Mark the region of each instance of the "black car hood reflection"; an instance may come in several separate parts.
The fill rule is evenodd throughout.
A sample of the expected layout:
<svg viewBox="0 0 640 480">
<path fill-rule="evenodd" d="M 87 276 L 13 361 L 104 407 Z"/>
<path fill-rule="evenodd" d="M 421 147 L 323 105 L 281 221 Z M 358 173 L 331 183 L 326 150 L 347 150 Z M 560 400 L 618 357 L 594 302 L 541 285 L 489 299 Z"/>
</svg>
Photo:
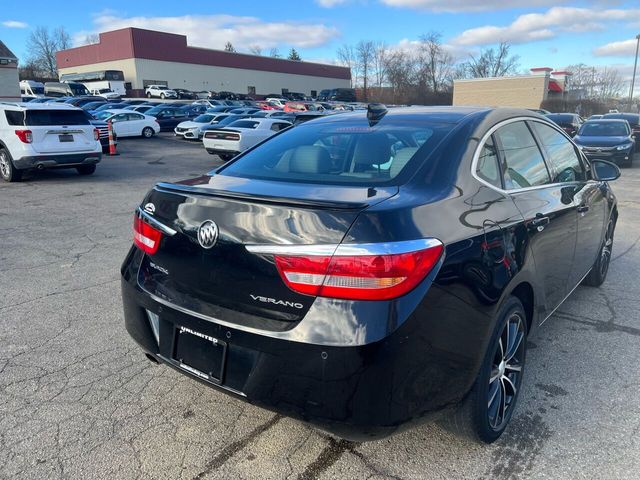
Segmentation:
<svg viewBox="0 0 640 480">
<path fill-rule="evenodd" d="M 630 143 L 631 139 L 627 136 L 586 136 L 576 135 L 573 140 L 576 143 L 583 146 L 606 147 L 621 145 L 621 144 Z"/>
</svg>

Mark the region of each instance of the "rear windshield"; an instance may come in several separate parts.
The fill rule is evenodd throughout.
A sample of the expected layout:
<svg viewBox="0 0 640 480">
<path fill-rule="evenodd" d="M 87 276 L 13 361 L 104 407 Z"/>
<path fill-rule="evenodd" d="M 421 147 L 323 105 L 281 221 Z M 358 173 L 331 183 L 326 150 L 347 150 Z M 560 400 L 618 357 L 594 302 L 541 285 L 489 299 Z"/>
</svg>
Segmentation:
<svg viewBox="0 0 640 480">
<path fill-rule="evenodd" d="M 630 134 L 626 123 L 622 122 L 614 122 L 610 121 L 606 122 L 590 121 L 583 125 L 579 131 L 579 135 L 584 136 L 625 136 Z"/>
<path fill-rule="evenodd" d="M 574 116 L 569 114 L 548 114 L 547 118 L 557 123 L 572 123 L 574 119 Z"/>
<path fill-rule="evenodd" d="M 355 119 L 349 122 L 321 123 L 312 122 L 287 130 L 245 154 L 235 162 L 221 168 L 218 173 L 229 176 L 301 183 L 310 183 L 358 185 L 372 185 L 396 184 L 396 179 L 404 169 L 415 170 L 451 128 L 451 124 L 440 124 L 423 122 L 395 120 L 371 127 L 361 120 Z"/>
<path fill-rule="evenodd" d="M 230 128 L 234 127 L 239 128 L 245 128 L 254 129 L 258 126 L 259 122 L 246 120 L 239 120 L 231 123 L 227 126 Z"/>
<path fill-rule="evenodd" d="M 27 110 L 25 126 L 51 126 L 74 125 L 90 125 L 89 121 L 85 113 L 80 110 L 72 110 Z"/>
</svg>

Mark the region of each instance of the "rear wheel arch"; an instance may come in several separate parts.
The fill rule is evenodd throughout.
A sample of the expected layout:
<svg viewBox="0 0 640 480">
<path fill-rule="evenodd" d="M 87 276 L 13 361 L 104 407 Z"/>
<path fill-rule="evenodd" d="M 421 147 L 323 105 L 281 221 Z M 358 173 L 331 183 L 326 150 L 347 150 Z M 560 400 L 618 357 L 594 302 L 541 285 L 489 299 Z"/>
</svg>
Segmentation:
<svg viewBox="0 0 640 480">
<path fill-rule="evenodd" d="M 526 314 L 527 331 L 530 332 L 533 325 L 533 321 L 535 312 L 534 305 L 535 295 L 533 287 L 529 282 L 523 281 L 516 286 L 509 294 L 519 299 L 523 306 Z"/>
</svg>

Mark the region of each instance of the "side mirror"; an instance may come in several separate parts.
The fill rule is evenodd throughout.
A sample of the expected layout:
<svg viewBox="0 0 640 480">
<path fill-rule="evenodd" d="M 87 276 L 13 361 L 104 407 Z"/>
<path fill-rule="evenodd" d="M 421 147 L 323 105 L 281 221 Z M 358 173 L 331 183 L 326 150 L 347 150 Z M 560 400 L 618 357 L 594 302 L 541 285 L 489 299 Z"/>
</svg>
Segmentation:
<svg viewBox="0 0 640 480">
<path fill-rule="evenodd" d="M 593 175 L 596 180 L 605 181 L 611 181 L 615 180 L 619 178 L 621 174 L 619 167 L 613 163 L 605 160 L 597 159 L 593 159 L 591 163 Z"/>
</svg>

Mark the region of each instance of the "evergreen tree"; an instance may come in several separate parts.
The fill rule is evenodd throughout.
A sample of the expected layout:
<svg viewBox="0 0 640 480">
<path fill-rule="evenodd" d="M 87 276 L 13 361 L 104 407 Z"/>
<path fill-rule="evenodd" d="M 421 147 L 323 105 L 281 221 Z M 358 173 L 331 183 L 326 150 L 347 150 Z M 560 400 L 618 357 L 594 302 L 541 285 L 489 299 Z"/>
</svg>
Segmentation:
<svg viewBox="0 0 640 480">
<path fill-rule="evenodd" d="M 290 50 L 288 57 L 289 60 L 300 61 L 301 61 L 301 58 L 296 50 L 292 47 Z"/>
<path fill-rule="evenodd" d="M 236 51 L 231 42 L 227 41 L 224 47 L 224 50 L 228 52 L 236 52 Z"/>
</svg>

